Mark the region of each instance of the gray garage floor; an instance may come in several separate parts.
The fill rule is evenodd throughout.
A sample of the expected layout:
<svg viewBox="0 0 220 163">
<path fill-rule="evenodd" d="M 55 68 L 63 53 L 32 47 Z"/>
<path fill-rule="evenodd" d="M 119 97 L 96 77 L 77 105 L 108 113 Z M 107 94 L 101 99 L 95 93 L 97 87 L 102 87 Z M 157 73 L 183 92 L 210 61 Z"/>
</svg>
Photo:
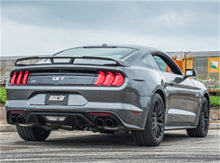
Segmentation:
<svg viewBox="0 0 220 163">
<path fill-rule="evenodd" d="M 89 132 L 74 131 L 59 131 L 53 132 L 45 142 L 25 142 L 19 138 L 16 132 L 0 132 L 1 155 L 0 160 L 2 162 L 31 162 L 35 161 L 46 162 L 133 162 L 205 162 L 220 162 L 220 130 L 210 130 L 208 136 L 205 138 L 190 138 L 187 136 L 185 131 L 171 131 L 167 132 L 163 142 L 159 147 L 137 147 L 133 142 L 132 135 L 115 134 L 117 135 L 108 135 Z"/>
</svg>

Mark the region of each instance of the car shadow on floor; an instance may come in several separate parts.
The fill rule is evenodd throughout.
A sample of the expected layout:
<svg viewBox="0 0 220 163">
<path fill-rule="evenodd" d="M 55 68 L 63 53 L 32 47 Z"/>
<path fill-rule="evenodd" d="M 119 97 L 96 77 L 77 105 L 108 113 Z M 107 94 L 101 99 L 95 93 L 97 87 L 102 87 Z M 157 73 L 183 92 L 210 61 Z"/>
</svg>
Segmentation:
<svg viewBox="0 0 220 163">
<path fill-rule="evenodd" d="M 72 146 L 76 147 L 76 146 L 80 147 L 87 146 L 85 147 L 104 146 L 114 146 L 116 147 L 121 146 L 119 147 L 128 146 L 136 146 L 133 140 L 133 138 L 132 134 L 96 134 L 90 133 L 92 134 L 82 135 L 75 135 L 77 134 L 71 135 L 69 134 L 62 137 L 59 136 L 57 139 L 55 134 L 54 133 L 52 137 L 49 137 L 46 141 L 42 142 L 30 142 L 22 141 L 15 143 L 18 144 L 28 145 L 31 144 L 45 145 L 58 146 Z M 166 133 L 163 140 L 162 145 L 166 145 L 167 143 L 177 141 L 181 142 L 184 141 L 190 138 L 184 133 Z M 55 133 L 58 134 L 60 133 Z"/>
</svg>

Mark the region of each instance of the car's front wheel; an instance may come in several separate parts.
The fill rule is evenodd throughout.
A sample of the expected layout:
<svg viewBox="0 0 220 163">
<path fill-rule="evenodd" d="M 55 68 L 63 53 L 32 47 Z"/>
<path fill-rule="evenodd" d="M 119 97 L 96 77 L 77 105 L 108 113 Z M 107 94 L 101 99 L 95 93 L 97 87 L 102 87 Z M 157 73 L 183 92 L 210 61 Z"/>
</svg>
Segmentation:
<svg viewBox="0 0 220 163">
<path fill-rule="evenodd" d="M 145 127 L 146 128 L 142 131 L 134 131 L 133 136 L 134 134 L 134 139 L 136 144 L 142 146 L 158 146 L 162 141 L 164 136 L 165 118 L 165 108 L 163 100 L 159 94 L 157 93 L 153 96 L 152 100 L 151 107 L 149 108 L 147 120 Z"/>
<path fill-rule="evenodd" d="M 209 115 L 210 109 L 209 104 L 207 98 L 204 97 L 202 101 L 202 106 L 199 118 L 199 122 L 198 123 L 197 128 L 193 129 L 187 129 L 187 132 L 188 136 L 193 137 L 204 137 L 206 136 L 208 132 L 209 122 Z"/>
<path fill-rule="evenodd" d="M 49 136 L 50 132 L 50 130 L 46 130 L 42 128 L 36 126 L 32 127 L 25 127 L 17 125 L 16 124 L 17 131 L 20 137 L 25 140 L 28 141 L 43 141 Z"/>
</svg>

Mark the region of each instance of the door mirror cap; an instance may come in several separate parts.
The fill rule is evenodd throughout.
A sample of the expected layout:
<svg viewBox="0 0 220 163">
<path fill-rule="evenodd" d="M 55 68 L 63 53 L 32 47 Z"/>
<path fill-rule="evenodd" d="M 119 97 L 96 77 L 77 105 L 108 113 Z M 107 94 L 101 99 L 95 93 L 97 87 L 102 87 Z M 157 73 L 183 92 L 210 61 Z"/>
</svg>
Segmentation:
<svg viewBox="0 0 220 163">
<path fill-rule="evenodd" d="M 193 69 L 186 69 L 185 73 L 185 77 L 183 78 L 187 79 L 185 78 L 196 76 L 196 71 Z"/>
</svg>

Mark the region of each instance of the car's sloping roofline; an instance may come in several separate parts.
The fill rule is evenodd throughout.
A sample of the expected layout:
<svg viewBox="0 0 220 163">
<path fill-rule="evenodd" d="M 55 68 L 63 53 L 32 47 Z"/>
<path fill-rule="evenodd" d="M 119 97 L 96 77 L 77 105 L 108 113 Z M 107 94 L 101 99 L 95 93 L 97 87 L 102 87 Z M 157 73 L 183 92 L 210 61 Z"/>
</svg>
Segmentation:
<svg viewBox="0 0 220 163">
<path fill-rule="evenodd" d="M 101 45 L 92 45 L 82 46 L 72 47 L 75 48 L 116 48 L 118 47 L 131 48 L 139 50 L 152 50 L 150 49 L 154 50 L 152 49 L 156 50 L 155 48 L 146 46 L 137 45 L 133 45 L 117 44 L 103 44 Z M 70 49 L 72 49 L 71 47 Z"/>
</svg>

